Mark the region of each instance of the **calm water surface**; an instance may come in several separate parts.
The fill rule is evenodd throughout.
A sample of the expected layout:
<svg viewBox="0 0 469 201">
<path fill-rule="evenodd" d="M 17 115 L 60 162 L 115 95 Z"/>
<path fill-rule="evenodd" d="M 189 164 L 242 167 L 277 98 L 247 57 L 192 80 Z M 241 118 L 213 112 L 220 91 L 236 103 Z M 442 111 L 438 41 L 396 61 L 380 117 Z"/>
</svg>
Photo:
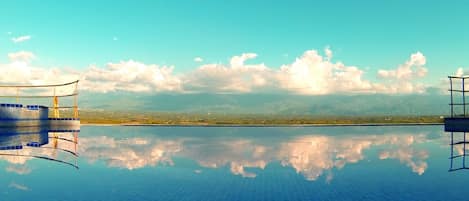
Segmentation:
<svg viewBox="0 0 469 201">
<path fill-rule="evenodd" d="M 9 150 L 0 150 L 0 170 L 1 200 L 162 200 L 166 201 L 175 200 L 327 200 L 468 200 L 465 187 L 469 179 L 469 171 L 463 170 L 449 172 L 450 164 L 450 134 L 443 132 L 442 126 L 366 127 L 280 128 L 215 128 L 193 127 L 136 127 L 82 126 L 81 131 L 76 137 L 74 133 L 48 132 L 19 134 L 3 132 L 0 145 Z M 33 144 L 12 150 L 10 146 L 21 141 L 42 141 L 44 145 Z M 453 168 L 463 167 L 463 157 L 453 159 Z M 454 153 L 462 153 L 463 145 L 453 148 Z M 455 140 L 462 137 L 455 135 Z"/>
</svg>

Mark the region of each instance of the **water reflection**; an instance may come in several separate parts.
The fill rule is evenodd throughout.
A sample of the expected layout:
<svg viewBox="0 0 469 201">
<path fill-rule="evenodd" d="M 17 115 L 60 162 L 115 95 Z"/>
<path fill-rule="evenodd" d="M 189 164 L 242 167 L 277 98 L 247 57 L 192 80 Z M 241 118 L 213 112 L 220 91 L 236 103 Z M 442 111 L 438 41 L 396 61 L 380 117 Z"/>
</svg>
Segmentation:
<svg viewBox="0 0 469 201">
<path fill-rule="evenodd" d="M 22 175 L 31 173 L 31 169 L 28 165 L 28 161 L 34 159 L 38 159 L 68 165 L 78 169 L 77 161 L 78 137 L 79 130 L 69 130 L 66 128 L 51 130 L 47 130 L 40 127 L 21 127 L 17 128 L 0 128 L 0 159 L 9 163 L 5 170 L 11 172 Z M 13 184 L 13 188 L 18 186 Z"/>
<path fill-rule="evenodd" d="M 430 154 L 429 149 L 422 145 L 432 140 L 437 141 L 443 140 L 442 135 L 426 131 L 415 133 L 392 133 L 331 135 L 327 133 L 318 133 L 295 135 L 272 135 L 262 134 L 260 138 L 254 133 L 250 135 L 242 134 L 242 129 L 235 131 L 228 129 L 224 130 L 220 129 L 215 132 L 221 132 L 210 136 L 191 134 L 190 129 L 186 133 L 171 135 L 162 133 L 144 135 L 134 134 L 139 137 L 121 136 L 117 134 L 108 134 L 81 137 L 79 151 L 82 157 L 90 163 L 102 160 L 108 167 L 129 169 L 130 170 L 161 165 L 170 166 L 175 166 L 174 158 L 182 158 L 197 162 L 198 167 L 194 167 L 194 173 L 201 173 L 203 168 L 227 168 L 232 174 L 247 178 L 255 178 L 257 174 L 271 164 L 279 164 L 285 168 L 291 168 L 307 180 L 316 180 L 324 174 L 329 181 L 333 178 L 332 171 L 340 170 L 349 164 L 364 163 L 371 160 L 386 161 L 394 161 L 407 167 L 418 176 L 424 174 L 428 167 L 427 160 Z M 261 129 L 258 132 L 267 132 Z"/>
<path fill-rule="evenodd" d="M 469 169 L 469 168 L 466 164 L 467 162 L 466 158 L 467 154 L 466 152 L 467 150 L 466 145 L 468 142 L 466 136 L 466 132 L 450 132 L 450 167 L 449 171 L 454 171 L 466 169 Z"/>
</svg>

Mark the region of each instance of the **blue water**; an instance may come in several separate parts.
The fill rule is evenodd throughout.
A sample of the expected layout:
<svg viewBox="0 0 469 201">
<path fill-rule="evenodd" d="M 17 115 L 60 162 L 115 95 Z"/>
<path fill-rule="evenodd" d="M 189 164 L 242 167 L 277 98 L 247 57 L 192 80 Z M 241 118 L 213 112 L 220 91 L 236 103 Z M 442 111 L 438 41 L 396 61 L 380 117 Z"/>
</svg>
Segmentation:
<svg viewBox="0 0 469 201">
<path fill-rule="evenodd" d="M 0 169 L 3 173 L 0 179 L 0 200 L 137 200 L 264 200 L 268 201 L 279 200 L 468 200 L 465 185 L 469 180 L 469 170 L 450 171 L 450 134 L 443 132 L 442 126 L 364 127 L 237 128 L 177 127 L 130 127 L 108 126 L 83 126 L 75 139 L 72 133 L 48 133 L 48 144 L 38 147 L 26 147 L 20 150 L 0 150 L 0 153 L 12 153 L 48 157 L 56 161 L 22 156 L 0 156 Z M 462 167 L 463 157 L 453 159 L 453 168 Z M 8 144 L 11 139 L 28 139 L 33 137 L 0 138 L 1 143 Z M 453 149 L 456 154 L 462 151 L 462 145 Z M 57 140 L 56 136 L 66 140 Z M 78 140 L 77 147 L 73 141 Z M 79 157 L 71 154 L 77 152 Z"/>
</svg>

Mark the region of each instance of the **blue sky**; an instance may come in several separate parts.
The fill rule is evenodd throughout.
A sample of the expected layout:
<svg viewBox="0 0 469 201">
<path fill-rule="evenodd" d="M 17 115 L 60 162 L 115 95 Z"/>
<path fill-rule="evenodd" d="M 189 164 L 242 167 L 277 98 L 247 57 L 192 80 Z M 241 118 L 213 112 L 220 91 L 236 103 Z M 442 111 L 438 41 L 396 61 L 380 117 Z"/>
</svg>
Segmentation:
<svg viewBox="0 0 469 201">
<path fill-rule="evenodd" d="M 466 1 L 454 1 L 447 3 L 440 1 L 375 1 L 369 0 L 353 1 L 210 1 L 76 1 L 35 1 L 6 1 L 0 3 L 0 56 L 0 63 L 8 63 L 8 53 L 22 51 L 32 52 L 36 57 L 32 64 L 45 68 L 71 68 L 85 71 L 91 64 L 103 68 L 108 63 L 132 60 L 147 64 L 175 66 L 172 73 L 179 74 L 193 71 L 203 64 L 212 63 L 228 64 L 231 57 L 245 53 L 256 53 L 257 57 L 244 62 L 248 64 L 257 64 L 264 63 L 268 68 L 277 69 L 282 65 L 291 64 L 307 50 L 317 50 L 324 56 L 324 48 L 329 47 L 334 53 L 333 62 L 342 62 L 349 66 L 357 66 L 364 71 L 363 79 L 375 81 L 378 69 L 392 69 L 404 63 L 410 55 L 420 51 L 425 56 L 428 73 L 418 81 L 428 85 L 435 85 L 447 75 L 455 72 L 458 67 L 468 67 L 469 63 L 465 56 L 469 54 L 469 41 L 467 37 L 469 30 L 469 15 L 464 15 L 469 5 Z M 11 38 L 30 35 L 31 39 L 20 43 L 13 43 Z M 202 64 L 193 61 L 195 57 L 202 57 Z"/>
</svg>

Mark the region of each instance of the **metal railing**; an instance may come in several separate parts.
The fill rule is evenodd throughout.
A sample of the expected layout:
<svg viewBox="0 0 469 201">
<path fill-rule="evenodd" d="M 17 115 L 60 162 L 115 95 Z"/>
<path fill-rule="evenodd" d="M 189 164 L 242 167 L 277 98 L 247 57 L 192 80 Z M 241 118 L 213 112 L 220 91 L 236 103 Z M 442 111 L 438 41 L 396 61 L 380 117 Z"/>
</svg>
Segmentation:
<svg viewBox="0 0 469 201">
<path fill-rule="evenodd" d="M 62 84 L 35 85 L 0 85 L 0 89 L 7 89 L 3 92 L 10 90 L 10 94 L 0 94 L 0 98 L 15 98 L 17 103 L 19 103 L 21 98 L 22 99 L 47 98 L 52 98 L 52 105 L 48 109 L 52 109 L 52 113 L 54 118 L 59 118 L 60 116 L 59 110 L 64 109 L 73 109 L 73 118 L 79 118 L 78 107 L 78 86 L 79 80 L 71 82 Z M 59 106 L 59 99 L 64 97 L 73 97 L 73 102 L 72 106 Z M 57 90 L 70 86 L 71 90 L 64 92 L 61 90 Z M 39 90 L 35 92 L 39 94 L 33 94 L 32 90 Z"/>
<path fill-rule="evenodd" d="M 469 105 L 469 103 L 466 103 L 466 97 L 465 99 L 466 92 L 469 92 L 469 90 L 466 90 L 465 84 L 465 80 L 469 78 L 469 76 L 448 76 L 450 85 L 450 87 L 448 91 L 450 92 L 450 113 L 452 118 L 455 117 L 464 117 L 464 118 L 468 115 L 469 115 L 466 111 L 466 105 Z M 461 98 L 460 102 L 455 102 L 455 93 L 459 93 L 461 94 Z M 460 81 L 460 85 L 459 87 L 454 85 L 454 84 L 455 79 L 456 80 Z M 460 111 L 461 109 L 458 107 L 463 106 L 462 107 L 462 112 Z M 456 106 L 459 108 L 454 108 Z"/>
</svg>

